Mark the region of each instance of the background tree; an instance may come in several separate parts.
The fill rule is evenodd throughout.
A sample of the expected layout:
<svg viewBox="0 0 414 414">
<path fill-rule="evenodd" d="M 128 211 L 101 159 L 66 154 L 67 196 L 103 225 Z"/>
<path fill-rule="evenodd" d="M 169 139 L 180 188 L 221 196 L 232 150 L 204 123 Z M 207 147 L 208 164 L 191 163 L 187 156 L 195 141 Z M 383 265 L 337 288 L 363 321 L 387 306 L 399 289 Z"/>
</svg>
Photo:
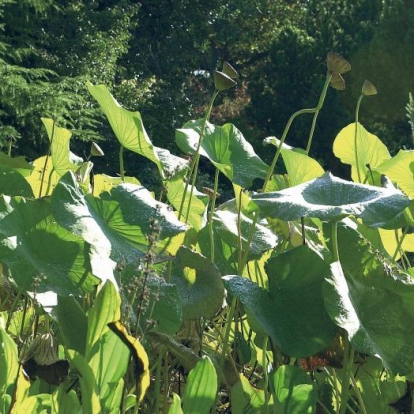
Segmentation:
<svg viewBox="0 0 414 414">
<path fill-rule="evenodd" d="M 312 152 L 330 169 L 336 172 L 336 162 L 325 154 L 339 130 L 353 119 L 354 108 L 363 81 L 368 78 L 378 87 L 379 95 L 365 102 L 361 109 L 361 120 L 389 144 L 395 141 L 395 148 L 410 142 L 409 127 L 403 111 L 413 84 L 411 65 L 414 15 L 409 0 L 285 0 L 276 2 L 269 0 L 237 0 L 203 2 L 199 0 L 158 1 L 110 0 L 0 0 L 0 12 L 3 22 L 0 34 L 0 69 L 3 81 L 0 87 L 0 143 L 5 147 L 11 138 L 18 139 L 18 151 L 32 158 L 45 151 L 45 139 L 39 118 L 45 116 L 52 117 L 73 131 L 76 145 L 92 140 L 105 140 L 102 145 L 110 154 L 117 144 L 84 86 L 86 79 L 94 83 L 105 83 L 124 106 L 142 113 L 146 128 L 155 143 L 175 151 L 174 130 L 189 119 L 201 116 L 212 92 L 211 73 L 226 59 L 242 74 L 237 88 L 220 96 L 213 111 L 213 122 L 234 122 L 266 161 L 268 156 L 260 143 L 268 135 L 280 135 L 287 120 L 294 111 L 304 107 L 314 107 L 324 81 L 326 53 L 330 51 L 340 53 L 351 62 L 353 69 L 346 77 L 347 89 L 341 92 L 330 90 L 318 121 Z M 291 145 L 304 146 L 306 139 L 302 131 L 307 130 L 311 118 L 301 117 L 294 124 L 288 139 Z M 116 161 L 108 155 L 103 162 L 117 171 Z M 126 161 L 129 168 L 141 168 Z"/>
</svg>

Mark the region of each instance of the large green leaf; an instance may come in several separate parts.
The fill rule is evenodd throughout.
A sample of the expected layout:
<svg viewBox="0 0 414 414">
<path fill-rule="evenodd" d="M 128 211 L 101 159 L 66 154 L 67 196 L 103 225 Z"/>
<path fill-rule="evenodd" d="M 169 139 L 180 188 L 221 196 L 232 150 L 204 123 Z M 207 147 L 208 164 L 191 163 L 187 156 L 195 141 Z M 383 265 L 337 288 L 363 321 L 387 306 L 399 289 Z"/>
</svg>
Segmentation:
<svg viewBox="0 0 414 414">
<path fill-rule="evenodd" d="M 314 382 L 307 374 L 298 367 L 287 365 L 283 365 L 278 368 L 273 377 L 275 393 L 275 407 L 277 412 L 286 413 L 296 413 L 311 414 L 315 412 L 317 399 L 317 391 Z"/>
<path fill-rule="evenodd" d="M 137 263 L 147 249 L 148 243 L 147 236 L 153 232 L 151 221 L 156 220 L 160 227 L 157 245 L 159 251 L 165 250 L 173 254 L 181 243 L 181 235 L 188 227 L 179 221 L 167 205 L 157 202 L 148 190 L 141 186 L 125 183 L 112 189 L 111 193 L 102 194 L 100 199 L 90 194 L 83 196 L 72 173 L 68 173 L 61 179 L 52 196 L 52 206 L 56 220 L 63 226 L 75 234 L 79 235 L 91 245 L 91 262 L 94 273 L 104 280 L 113 278 L 114 261 L 123 261 L 127 263 Z"/>
<path fill-rule="evenodd" d="M 384 367 L 392 372 L 404 374 L 412 371 L 414 360 L 414 348 L 412 344 L 412 337 L 411 330 L 414 323 L 413 315 L 405 309 L 402 296 L 393 290 L 384 287 L 384 283 L 392 283 L 392 280 L 384 280 L 384 276 L 378 280 L 374 277 L 365 277 L 360 274 L 354 274 L 348 271 L 345 278 L 340 262 L 335 262 L 331 265 L 332 273 L 326 280 L 324 288 L 326 309 L 336 324 L 347 331 L 351 342 L 357 351 L 381 358 Z M 411 281 L 411 291 L 414 287 Z M 411 294 L 411 302 L 414 296 Z"/>
<path fill-rule="evenodd" d="M 177 284 L 183 301 L 183 319 L 194 319 L 202 317 L 213 318 L 222 305 L 224 297 L 224 288 L 221 280 L 221 276 L 216 266 L 203 256 L 195 252 L 184 246 L 181 246 L 174 261 L 172 282 Z"/>
<path fill-rule="evenodd" d="M 362 182 L 366 181 L 366 177 L 369 173 L 368 164 L 373 169 L 391 157 L 386 146 L 382 143 L 378 137 L 370 133 L 359 123 L 357 127 L 357 137 L 356 141 L 357 147 L 355 150 L 355 132 L 356 124 L 352 123 L 340 131 L 335 140 L 333 146 L 333 151 L 336 157 L 340 158 L 343 163 L 353 166 L 351 172 L 353 181 L 358 182 L 357 166 L 358 166 Z M 357 151 L 358 160 L 355 156 Z"/>
<path fill-rule="evenodd" d="M 264 179 L 269 167 L 256 155 L 252 146 L 243 136 L 241 132 L 232 124 L 226 124 L 222 126 L 217 126 L 207 123 L 204 136 L 201 143 L 200 155 L 208 158 L 228 179 L 244 188 L 250 187 L 254 179 L 259 178 Z M 179 147 L 186 153 L 194 153 L 199 142 L 202 120 L 188 122 L 180 129 L 176 130 L 176 141 Z"/>
<path fill-rule="evenodd" d="M 414 283 L 412 277 L 401 270 L 372 247 L 371 240 L 367 240 L 355 229 L 355 225 L 341 224 L 338 228 L 338 238 L 341 266 L 335 265 L 335 271 L 325 284 L 327 309 L 336 322 L 347 330 L 352 343 L 356 349 L 364 353 L 376 356 L 381 358 L 385 366 L 395 372 L 407 372 L 414 361 L 414 349 L 409 338 L 411 326 L 414 322 Z"/>
<path fill-rule="evenodd" d="M 386 175 L 392 182 L 397 183 L 399 188 L 403 191 L 410 197 L 414 197 L 414 173 L 412 167 L 414 164 L 414 150 L 400 150 L 397 155 L 379 165 L 375 170 Z"/>
<path fill-rule="evenodd" d="M 365 224 L 375 227 L 385 226 L 398 217 L 406 207 L 411 204 L 411 200 L 398 190 L 390 188 L 382 188 L 353 183 L 336 177 L 326 172 L 322 177 L 294 187 L 275 192 L 254 194 L 249 207 L 253 210 L 259 209 L 263 215 L 282 219 L 288 221 L 305 217 L 313 217 L 325 220 L 332 220 L 351 215 L 363 219 Z"/>
<path fill-rule="evenodd" d="M 9 267 L 13 278 L 19 287 L 26 290 L 40 292 L 51 291 L 64 296 L 90 292 L 100 280 L 91 274 L 91 266 L 89 261 L 90 247 L 81 238 L 58 225 L 52 215 L 49 201 L 45 199 L 31 200 L 25 200 L 19 197 L 13 198 L 2 196 L 0 200 L 0 253 L 1 261 Z"/>
<path fill-rule="evenodd" d="M 310 356 L 322 350 L 330 344 L 337 330 L 330 320 L 324 306 L 322 287 L 324 279 L 329 273 L 329 266 L 313 251 L 304 245 L 271 258 L 267 263 L 266 268 L 269 281 L 269 291 L 263 289 L 246 278 L 238 276 L 227 276 L 223 278 L 226 289 L 247 307 L 265 331 L 286 354 L 297 357 Z"/>
<path fill-rule="evenodd" d="M 122 146 L 153 161 L 158 167 L 161 174 L 165 177 L 171 177 L 184 170 L 188 167 L 188 162 L 184 159 L 171 154 L 168 150 L 161 148 L 155 147 L 148 136 L 143 124 L 141 116 L 139 112 L 132 112 L 125 109 L 118 103 L 104 85 L 93 85 L 88 81 L 87 86 L 92 96 L 97 100 L 108 120 L 114 133 Z"/>
</svg>

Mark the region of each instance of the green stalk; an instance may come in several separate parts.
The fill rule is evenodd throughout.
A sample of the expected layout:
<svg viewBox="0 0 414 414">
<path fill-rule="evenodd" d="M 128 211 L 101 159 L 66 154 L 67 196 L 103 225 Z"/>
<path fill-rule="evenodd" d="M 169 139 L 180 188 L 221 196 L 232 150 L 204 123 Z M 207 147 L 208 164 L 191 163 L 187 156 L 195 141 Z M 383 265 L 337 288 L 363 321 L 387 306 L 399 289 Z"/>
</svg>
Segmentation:
<svg viewBox="0 0 414 414">
<path fill-rule="evenodd" d="M 359 389 L 357 385 L 355 377 L 351 373 L 351 377 L 350 377 L 358 402 L 359 407 L 361 411 L 361 414 L 367 414 L 367 412 Z"/>
<path fill-rule="evenodd" d="M 40 198 L 42 194 L 44 179 L 45 174 L 48 162 L 51 152 L 51 147 L 53 142 L 54 136 L 55 126 L 55 122 L 53 121 L 51 138 L 50 141 L 49 150 L 47 155 L 45 161 L 42 172 L 41 176 L 41 180 L 39 192 L 39 196 L 38 197 Z"/>
<path fill-rule="evenodd" d="M 263 343 L 262 367 L 263 369 L 264 379 L 264 383 L 265 405 L 265 414 L 269 414 L 269 402 L 270 398 L 269 387 L 269 379 L 267 369 L 267 352 L 268 336 L 265 336 Z"/>
<path fill-rule="evenodd" d="M 213 217 L 215 208 L 215 204 L 217 196 L 218 190 L 218 183 L 220 171 L 216 168 L 215 174 L 214 187 L 211 203 L 209 219 L 209 229 L 210 241 L 210 245 L 211 253 L 210 251 L 211 258 L 211 262 L 215 263 L 214 262 L 215 252 L 214 242 L 213 221 Z"/>
<path fill-rule="evenodd" d="M 187 182 L 186 183 L 178 215 L 178 219 L 180 219 L 182 215 L 187 192 L 188 186 L 190 181 L 192 181 L 192 186 L 190 192 L 190 196 L 187 210 L 186 219 L 187 223 L 189 213 L 191 206 L 192 197 L 194 189 L 195 181 L 197 176 L 200 153 L 201 144 L 203 139 L 207 122 L 210 117 L 212 108 L 215 100 L 219 93 L 219 91 L 215 90 L 209 103 L 208 108 L 202 122 L 199 139 L 196 150 L 193 160 L 191 164 Z"/>
<path fill-rule="evenodd" d="M 313 136 L 316 123 L 317 117 L 323 105 L 326 95 L 328 86 L 330 81 L 332 77 L 332 74 L 328 74 L 326 78 L 324 86 L 322 91 L 320 97 L 318 104 L 316 108 L 308 109 L 302 109 L 294 113 L 289 119 L 286 125 L 281 138 L 275 155 L 271 165 L 269 169 L 263 186 L 261 191 L 264 191 L 272 175 L 288 132 L 294 119 L 298 116 L 304 114 L 309 113 L 313 113 L 314 115 L 307 146 L 305 151 L 309 152 L 312 141 Z"/>
<path fill-rule="evenodd" d="M 306 149 L 306 153 L 309 154 L 310 149 L 316 124 L 317 118 L 325 100 L 328 87 L 332 77 L 332 74 L 328 74 L 326 78 L 324 86 L 320 96 L 320 98 L 314 113 L 312 124 L 310 132 Z"/>
<path fill-rule="evenodd" d="M 237 300 L 235 297 L 233 297 L 228 314 L 226 320 L 226 328 L 222 344 L 222 351 L 218 371 L 219 375 L 222 375 L 225 361 L 228 348 L 229 344 L 229 340 L 231 328 L 231 324 L 234 316 Z M 218 394 L 216 397 L 216 405 L 217 407 L 218 399 Z"/>
<path fill-rule="evenodd" d="M 355 129 L 354 142 L 355 152 L 356 166 L 357 170 L 358 182 L 361 183 L 361 176 L 359 167 L 358 154 L 357 142 L 358 130 L 358 126 L 359 112 L 360 106 L 362 99 L 365 95 L 361 94 L 358 100 L 356 108 L 355 117 Z"/>
<path fill-rule="evenodd" d="M 341 403 L 340 407 L 339 414 L 345 414 L 346 412 L 349 395 L 349 386 L 352 374 L 354 350 L 349 341 L 348 335 L 346 333 L 344 340 L 345 340 L 344 351 L 344 357 L 343 364 L 344 370 L 341 382 L 341 390 L 340 403 Z"/>
<path fill-rule="evenodd" d="M 279 144 L 277 148 L 277 150 L 267 174 L 264 184 L 262 188 L 262 192 L 266 190 L 265 189 L 267 185 L 270 180 L 272 175 L 278 159 L 280 155 L 281 150 L 286 138 L 288 132 L 294 119 L 298 116 L 307 113 L 314 113 L 316 109 L 302 109 L 292 114 L 287 123 L 284 130 Z"/>
<path fill-rule="evenodd" d="M 398 241 L 397 246 L 394 253 L 392 257 L 392 261 L 395 261 L 397 255 L 401 248 L 401 246 L 408 232 L 409 228 L 407 225 L 404 230 L 402 235 L 398 240 L 398 230 L 395 230 L 395 234 Z"/>
<path fill-rule="evenodd" d="M 331 239 L 332 247 L 333 262 L 339 261 L 338 239 L 338 221 L 334 221 L 332 224 L 332 231 L 331 235 L 332 241 Z"/>
<path fill-rule="evenodd" d="M 124 161 L 123 156 L 124 148 L 121 144 L 119 152 L 119 158 L 120 172 L 121 180 L 123 181 L 125 180 L 124 171 Z"/>
</svg>

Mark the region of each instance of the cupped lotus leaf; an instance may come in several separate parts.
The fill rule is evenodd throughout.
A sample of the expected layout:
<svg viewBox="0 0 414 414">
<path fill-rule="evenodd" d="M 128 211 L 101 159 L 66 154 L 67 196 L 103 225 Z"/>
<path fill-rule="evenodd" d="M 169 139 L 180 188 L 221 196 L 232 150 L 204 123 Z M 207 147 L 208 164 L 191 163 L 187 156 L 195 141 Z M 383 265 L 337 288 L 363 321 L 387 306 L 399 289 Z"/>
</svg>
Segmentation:
<svg viewBox="0 0 414 414">
<path fill-rule="evenodd" d="M 166 149 L 155 147 L 152 143 L 144 127 L 140 112 L 132 112 L 125 109 L 119 104 L 104 85 L 93 85 L 89 82 L 87 82 L 88 89 L 92 96 L 97 100 L 108 120 L 114 133 L 122 146 L 127 149 L 143 156 L 155 163 L 163 177 L 170 177 L 179 173 L 188 168 L 188 162 L 183 158 L 173 155 Z"/>
<path fill-rule="evenodd" d="M 240 131 L 232 124 L 226 124 L 222 126 L 216 126 L 207 122 L 203 137 L 201 143 L 200 154 L 208 159 L 232 182 L 244 188 L 249 188 L 255 178 L 265 179 L 269 167 L 258 157 L 250 143 L 245 139 Z M 186 153 L 195 153 L 200 137 L 202 120 L 188 122 L 180 129 L 176 130 L 176 141 L 179 147 Z"/>
<path fill-rule="evenodd" d="M 411 200 L 400 191 L 395 189 L 374 187 L 366 185 L 353 183 L 336 177 L 329 173 L 325 173 L 322 177 L 294 187 L 275 192 L 254 194 L 249 207 L 253 210 L 259 209 L 264 216 L 279 218 L 288 221 L 298 219 L 302 217 L 312 217 L 327 220 L 333 220 L 351 215 L 363 219 L 365 224 L 375 227 L 385 226 L 395 219 L 411 204 Z"/>
<path fill-rule="evenodd" d="M 55 124 L 54 120 L 47 118 L 42 118 L 42 121 L 46 129 L 49 139 L 51 146 L 51 154 L 53 169 L 59 176 L 63 175 L 73 167 L 70 161 L 70 153 L 69 144 L 71 136 L 72 135 L 70 131 L 64 128 L 59 127 Z"/>
<path fill-rule="evenodd" d="M 330 319 L 325 309 L 322 291 L 323 280 L 329 273 L 329 266 L 313 251 L 304 245 L 300 247 L 287 251 L 269 260 L 266 267 L 269 283 L 269 291 L 263 289 L 246 278 L 238 276 L 227 276 L 223 277 L 225 288 L 243 304 L 252 314 L 256 320 L 282 351 L 290 356 L 299 357 L 304 357 L 312 355 L 326 348 L 332 340 L 336 332 L 336 328 Z"/>
<path fill-rule="evenodd" d="M 284 143 L 282 143 L 281 153 L 286 169 L 290 186 L 295 186 L 319 177 L 324 174 L 324 170 L 317 161 L 307 155 L 305 151 L 301 149 L 292 147 Z M 279 148 L 280 140 L 275 137 L 268 137 L 263 142 L 265 145 L 270 144 L 274 145 Z"/>
<path fill-rule="evenodd" d="M 355 147 L 355 132 L 356 124 L 352 123 L 340 131 L 335 140 L 333 146 L 333 153 L 345 164 L 351 165 L 352 169 L 351 173 L 353 182 L 358 182 L 357 164 L 358 166 L 362 182 L 365 182 L 366 177 L 369 173 L 367 166 L 369 163 L 370 168 L 374 169 L 385 161 L 391 158 L 387 148 L 378 137 L 370 133 L 358 122 L 357 129 L 356 150 Z M 358 156 L 358 162 L 356 158 L 356 151 Z"/>
<path fill-rule="evenodd" d="M 165 182 L 165 186 L 167 191 L 167 199 L 176 210 L 179 211 L 181 207 L 182 199 L 185 193 L 185 199 L 183 204 L 181 220 L 185 221 L 188 214 L 188 223 L 197 231 L 201 230 L 205 225 L 207 221 L 207 209 L 209 202 L 209 196 L 202 193 L 195 188 L 193 190 L 191 195 L 191 190 L 192 186 L 188 184 L 186 194 L 185 192 L 186 188 L 186 184 L 181 177 L 176 177 Z"/>
<path fill-rule="evenodd" d="M 406 194 L 410 197 L 414 197 L 414 173 L 411 167 L 414 162 L 414 150 L 400 150 L 397 155 L 379 165 L 375 170 L 387 176 L 393 183 L 397 183 L 398 187 Z"/>
<path fill-rule="evenodd" d="M 157 222 L 160 230 L 156 246 L 156 250 L 173 254 L 178 248 L 187 226 L 179 221 L 167 205 L 156 201 L 148 190 L 141 186 L 125 183 L 118 186 L 101 198 L 97 198 L 90 194 L 85 196 L 81 192 L 72 173 L 68 173 L 61 179 L 52 196 L 52 205 L 55 219 L 64 227 L 74 233 L 79 235 L 92 246 L 92 255 L 91 260 L 94 271 L 101 279 L 105 274 L 107 279 L 112 279 L 114 261 L 125 261 L 125 263 L 136 263 L 147 249 L 148 243 L 147 236 L 154 232 L 150 225 L 153 220 Z"/>
<path fill-rule="evenodd" d="M 199 253 L 195 252 L 184 246 L 182 246 L 179 250 L 173 264 L 172 277 L 171 281 L 178 286 L 182 298 L 184 319 L 194 319 L 202 317 L 209 318 L 213 318 L 216 313 L 223 304 L 224 296 L 224 289 L 220 274 L 216 266 Z"/>
<path fill-rule="evenodd" d="M 1 261 L 9 267 L 13 278 L 19 287 L 27 291 L 45 292 L 49 290 L 64 296 L 81 294 L 93 290 L 99 279 L 92 274 L 89 258 L 90 252 L 90 246 L 81 238 L 58 225 L 52 215 L 50 203 L 46 199 L 31 200 L 25 200 L 19 197 L 11 198 L 3 196 L 0 200 L 0 251 Z"/>
</svg>

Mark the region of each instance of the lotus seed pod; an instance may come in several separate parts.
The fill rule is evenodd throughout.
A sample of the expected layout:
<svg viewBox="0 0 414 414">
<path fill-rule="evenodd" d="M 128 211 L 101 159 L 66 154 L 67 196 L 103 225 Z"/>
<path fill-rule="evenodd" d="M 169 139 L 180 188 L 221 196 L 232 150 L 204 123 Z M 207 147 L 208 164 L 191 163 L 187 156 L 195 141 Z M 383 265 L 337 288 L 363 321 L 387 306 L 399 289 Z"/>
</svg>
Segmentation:
<svg viewBox="0 0 414 414">
<path fill-rule="evenodd" d="M 99 145 L 94 142 L 92 142 L 90 152 L 91 156 L 104 156 L 104 152 L 103 151 L 100 147 Z"/>
<path fill-rule="evenodd" d="M 362 94 L 365 96 L 370 96 L 375 95 L 378 93 L 376 88 L 370 81 L 366 80 L 365 81 L 362 88 Z"/>
<path fill-rule="evenodd" d="M 231 66 L 228 62 L 224 61 L 223 64 L 222 72 L 228 76 L 233 79 L 237 79 L 239 76 L 238 72 Z"/>
<path fill-rule="evenodd" d="M 217 91 L 223 91 L 230 88 L 234 87 L 237 83 L 227 75 L 225 73 L 218 71 L 214 71 L 214 81 L 215 87 Z"/>
<path fill-rule="evenodd" d="M 327 56 L 327 63 L 328 71 L 331 73 L 340 74 L 345 73 L 351 70 L 351 66 L 349 62 L 341 56 L 331 52 L 329 52 Z"/>
<path fill-rule="evenodd" d="M 338 90 L 344 90 L 345 88 L 345 81 L 340 74 L 336 73 L 333 73 L 330 82 L 330 86 Z"/>
</svg>

